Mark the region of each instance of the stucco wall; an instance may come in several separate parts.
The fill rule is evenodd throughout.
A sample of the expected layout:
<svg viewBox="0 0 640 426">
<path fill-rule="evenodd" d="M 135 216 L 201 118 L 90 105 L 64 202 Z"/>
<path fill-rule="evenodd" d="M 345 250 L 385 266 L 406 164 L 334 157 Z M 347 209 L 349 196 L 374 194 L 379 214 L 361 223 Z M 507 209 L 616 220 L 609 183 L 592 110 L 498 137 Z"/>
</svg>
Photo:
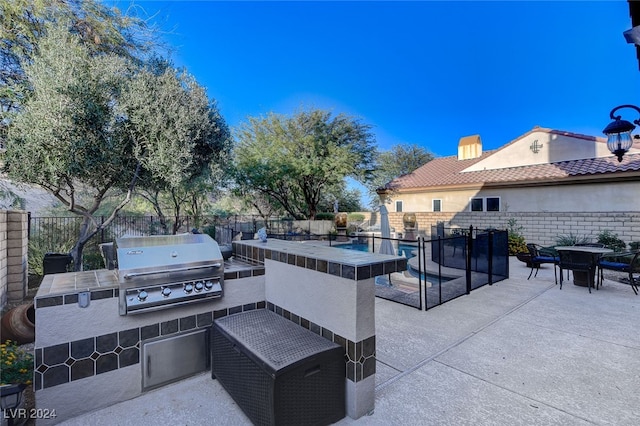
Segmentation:
<svg viewBox="0 0 640 426">
<path fill-rule="evenodd" d="M 597 142 L 591 137 L 576 137 L 576 135 L 566 135 L 545 130 L 534 130 L 515 142 L 505 146 L 500 150 L 499 155 L 492 155 L 468 168 L 467 171 L 497 169 L 530 165 L 554 163 L 571 160 L 601 157 L 612 157 L 611 153 L 607 147 L 605 138 L 598 138 Z M 537 147 L 535 151 L 531 146 L 535 143 Z"/>
<path fill-rule="evenodd" d="M 442 212 L 454 212 L 469 211 L 469 200 L 473 197 L 500 197 L 501 211 L 508 212 L 600 212 L 604 210 L 611 212 L 640 211 L 640 181 L 615 182 L 527 187 L 516 187 L 465 189 L 396 194 L 391 198 L 392 202 L 388 205 L 389 211 L 396 211 L 396 201 L 401 199 L 404 212 L 432 212 L 432 199 L 441 199 Z"/>
</svg>

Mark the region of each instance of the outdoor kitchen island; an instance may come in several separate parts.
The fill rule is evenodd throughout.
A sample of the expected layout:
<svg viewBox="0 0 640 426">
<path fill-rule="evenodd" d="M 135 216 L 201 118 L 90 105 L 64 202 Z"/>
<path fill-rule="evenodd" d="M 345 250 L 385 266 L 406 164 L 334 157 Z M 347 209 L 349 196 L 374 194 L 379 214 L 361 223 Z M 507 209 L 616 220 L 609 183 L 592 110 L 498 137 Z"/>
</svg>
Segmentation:
<svg viewBox="0 0 640 426">
<path fill-rule="evenodd" d="M 335 248 L 308 241 L 297 242 L 269 239 L 268 241 L 252 240 L 234 242 L 234 253 L 237 258 L 251 262 L 263 263 L 265 267 L 265 297 L 267 308 L 343 347 L 345 351 L 346 374 L 345 387 L 345 408 L 348 416 L 355 419 L 374 411 L 375 393 L 376 346 L 375 339 L 375 277 L 405 270 L 407 261 L 405 257 L 378 254 Z"/>
<path fill-rule="evenodd" d="M 143 393 L 142 349 L 146 342 L 208 330 L 215 319 L 231 314 L 255 309 L 266 308 L 342 346 L 345 351 L 346 372 L 345 387 L 347 416 L 357 418 L 372 411 L 374 407 L 375 353 L 374 276 L 405 269 L 407 259 L 393 256 L 353 252 L 306 243 L 271 240 L 264 243 L 256 240 L 234 242 L 234 257 L 225 263 L 223 297 L 164 310 L 133 315 L 118 315 L 118 279 L 113 271 L 103 270 L 51 275 L 45 277 L 36 297 L 36 330 L 34 386 L 37 408 L 56 410 L 56 420 L 39 420 L 38 424 L 54 423 L 136 397 Z"/>
<path fill-rule="evenodd" d="M 157 311 L 124 316 L 119 314 L 119 292 L 118 279 L 114 270 L 99 270 L 48 275 L 44 277 L 35 299 L 36 329 L 34 379 L 36 408 L 56 411 L 56 419 L 38 419 L 38 424 L 51 424 L 140 396 L 143 392 L 143 353 L 146 342 L 160 343 L 173 339 L 180 344 L 182 336 L 186 336 L 186 342 L 207 342 L 207 335 L 200 339 L 198 333 L 208 333 L 214 318 L 266 306 L 264 298 L 264 267 L 232 259 L 225 261 L 223 297 L 174 307 Z M 182 353 L 185 345 L 179 344 L 177 355 L 192 365 L 194 354 Z M 208 356 L 208 347 L 194 355 L 197 362 Z"/>
</svg>

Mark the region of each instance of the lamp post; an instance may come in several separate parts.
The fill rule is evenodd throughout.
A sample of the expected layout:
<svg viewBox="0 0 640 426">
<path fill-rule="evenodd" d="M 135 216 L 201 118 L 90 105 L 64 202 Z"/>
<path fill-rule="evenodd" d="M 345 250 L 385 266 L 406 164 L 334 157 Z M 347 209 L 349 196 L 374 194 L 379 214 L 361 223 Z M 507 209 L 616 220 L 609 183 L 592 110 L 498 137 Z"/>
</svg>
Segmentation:
<svg viewBox="0 0 640 426">
<path fill-rule="evenodd" d="M 607 137 L 607 147 L 613 154 L 617 156 L 619 162 L 621 162 L 624 155 L 631 147 L 633 143 L 631 132 L 635 129 L 635 125 L 628 121 L 621 119 L 621 116 L 615 116 L 614 114 L 618 109 L 627 108 L 635 109 L 640 115 L 640 108 L 633 105 L 620 105 L 611 110 L 610 114 L 610 118 L 614 120 L 610 124 L 606 126 L 603 132 Z M 640 126 L 640 119 L 632 121 L 636 124 Z"/>
</svg>

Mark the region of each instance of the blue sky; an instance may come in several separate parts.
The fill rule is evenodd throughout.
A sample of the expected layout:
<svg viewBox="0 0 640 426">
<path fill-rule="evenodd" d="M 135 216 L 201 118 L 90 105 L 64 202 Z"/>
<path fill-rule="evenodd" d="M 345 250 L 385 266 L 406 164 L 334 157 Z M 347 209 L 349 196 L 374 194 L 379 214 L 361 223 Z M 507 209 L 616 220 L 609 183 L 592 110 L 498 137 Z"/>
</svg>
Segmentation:
<svg viewBox="0 0 640 426">
<path fill-rule="evenodd" d="M 640 74 L 634 48 L 621 34 L 631 26 L 626 0 L 608 1 L 546 1 L 352 2 L 136 1 L 165 33 L 164 39 L 174 50 L 171 56 L 177 66 L 185 66 L 208 91 L 215 100 L 231 128 L 249 117 L 275 112 L 291 115 L 302 108 L 320 108 L 352 115 L 373 126 L 379 148 L 385 150 L 398 143 L 413 143 L 423 146 L 438 156 L 456 155 L 459 137 L 480 133 L 485 150 L 499 147 L 537 126 L 599 136 L 609 121 L 608 112 L 617 105 L 640 102 Z M 629 120 L 637 118 L 631 110 L 619 111 Z M 130 6 L 127 1 L 115 1 L 121 9 Z"/>
</svg>

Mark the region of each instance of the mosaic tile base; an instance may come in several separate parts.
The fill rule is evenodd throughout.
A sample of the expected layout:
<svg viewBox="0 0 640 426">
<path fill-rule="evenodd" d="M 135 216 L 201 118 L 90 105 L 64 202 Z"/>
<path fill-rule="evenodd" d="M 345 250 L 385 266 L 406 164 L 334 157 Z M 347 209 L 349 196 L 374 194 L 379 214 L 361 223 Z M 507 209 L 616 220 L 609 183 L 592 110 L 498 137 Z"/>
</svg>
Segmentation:
<svg viewBox="0 0 640 426">
<path fill-rule="evenodd" d="M 141 342 L 148 339 L 211 326 L 214 319 L 241 312 L 266 308 L 301 326 L 338 344 L 345 349 L 346 376 L 350 381 L 356 382 L 375 374 L 375 335 L 360 342 L 353 342 L 296 314 L 268 302 L 261 301 L 172 320 L 51 346 L 35 349 L 34 372 L 34 387 L 36 391 L 105 373 L 121 368 L 140 363 L 140 352 Z"/>
</svg>

